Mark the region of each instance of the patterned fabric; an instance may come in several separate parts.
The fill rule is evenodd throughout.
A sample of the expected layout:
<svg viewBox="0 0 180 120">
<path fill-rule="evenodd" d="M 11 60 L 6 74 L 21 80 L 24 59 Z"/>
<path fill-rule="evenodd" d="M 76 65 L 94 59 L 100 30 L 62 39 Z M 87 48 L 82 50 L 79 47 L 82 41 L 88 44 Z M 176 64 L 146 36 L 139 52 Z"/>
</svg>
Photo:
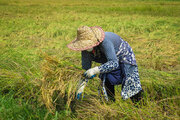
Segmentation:
<svg viewBox="0 0 180 120">
<path fill-rule="evenodd" d="M 138 71 L 138 67 L 136 66 L 125 64 L 124 65 L 124 71 L 125 77 L 123 78 L 122 89 L 121 94 L 123 98 L 124 99 L 128 99 L 128 98 L 133 96 L 139 92 L 141 89 L 142 91 L 140 80 Z"/>
<path fill-rule="evenodd" d="M 119 65 L 118 61 L 110 61 L 98 67 L 100 69 L 100 73 L 106 73 L 110 71 L 115 70 Z"/>
<path fill-rule="evenodd" d="M 119 47 L 119 50 L 116 54 L 118 57 L 121 63 L 125 63 L 133 65 L 138 65 L 136 63 L 135 56 L 133 52 L 131 47 L 130 46 L 127 42 L 122 40 L 123 39 L 119 39 L 122 41 Z"/>
</svg>

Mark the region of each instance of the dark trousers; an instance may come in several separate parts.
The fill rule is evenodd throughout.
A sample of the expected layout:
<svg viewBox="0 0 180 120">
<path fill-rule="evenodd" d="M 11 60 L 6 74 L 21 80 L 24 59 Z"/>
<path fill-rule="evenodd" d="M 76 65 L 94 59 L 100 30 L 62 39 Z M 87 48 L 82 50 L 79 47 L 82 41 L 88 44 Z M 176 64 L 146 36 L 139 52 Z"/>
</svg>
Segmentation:
<svg viewBox="0 0 180 120">
<path fill-rule="evenodd" d="M 143 96 L 144 90 L 142 88 L 142 90 L 138 92 L 138 93 L 131 97 L 129 98 L 131 99 L 133 103 L 138 103 L 140 100 L 141 102 L 141 100 Z"/>
<path fill-rule="evenodd" d="M 108 79 L 106 79 L 105 84 L 106 91 L 108 96 L 108 99 L 111 101 L 115 101 L 115 92 L 114 85 L 111 85 L 111 84 Z"/>
<path fill-rule="evenodd" d="M 115 92 L 114 85 L 111 85 L 111 84 L 107 78 L 106 77 L 105 86 L 108 97 L 110 101 L 115 101 Z M 140 92 L 135 95 L 129 98 L 131 99 L 133 103 L 137 103 L 138 102 L 142 99 L 143 93 L 145 91 L 141 90 Z"/>
</svg>

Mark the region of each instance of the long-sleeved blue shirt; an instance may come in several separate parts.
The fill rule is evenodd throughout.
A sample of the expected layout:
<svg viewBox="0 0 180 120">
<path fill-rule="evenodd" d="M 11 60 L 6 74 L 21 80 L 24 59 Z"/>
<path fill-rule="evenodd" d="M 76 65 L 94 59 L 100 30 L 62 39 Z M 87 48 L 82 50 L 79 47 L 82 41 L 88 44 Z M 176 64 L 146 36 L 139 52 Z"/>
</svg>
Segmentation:
<svg viewBox="0 0 180 120">
<path fill-rule="evenodd" d="M 96 53 L 86 51 L 86 50 L 81 52 L 82 58 L 82 68 L 86 70 L 87 70 L 90 68 L 91 68 L 92 61 L 94 61 L 100 63 L 102 64 L 98 67 L 100 69 L 100 73 L 107 73 L 112 71 L 113 70 L 117 69 L 119 65 L 119 63 L 125 63 L 137 66 L 135 56 L 130 45 L 119 36 L 116 34 L 112 32 L 105 32 L 105 37 L 102 43 L 94 48 L 95 52 Z"/>
</svg>

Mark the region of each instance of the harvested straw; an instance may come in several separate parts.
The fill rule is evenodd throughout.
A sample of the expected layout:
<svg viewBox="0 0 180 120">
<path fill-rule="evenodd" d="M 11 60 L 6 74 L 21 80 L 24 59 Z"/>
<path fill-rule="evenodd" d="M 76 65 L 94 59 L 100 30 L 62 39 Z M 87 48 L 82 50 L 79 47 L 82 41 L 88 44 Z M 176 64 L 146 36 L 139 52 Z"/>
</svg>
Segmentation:
<svg viewBox="0 0 180 120">
<path fill-rule="evenodd" d="M 41 102 L 41 104 L 46 106 L 51 113 L 54 113 L 56 109 L 69 109 L 72 101 L 74 100 L 75 96 L 76 87 L 77 83 L 80 78 L 81 69 L 77 67 L 73 67 L 75 66 L 71 64 L 66 61 L 60 61 L 58 60 L 54 57 L 48 56 L 47 54 L 43 54 L 44 61 L 43 62 L 41 68 L 41 70 L 43 74 L 43 78 L 39 80 L 40 90 L 40 94 L 39 99 Z"/>
</svg>

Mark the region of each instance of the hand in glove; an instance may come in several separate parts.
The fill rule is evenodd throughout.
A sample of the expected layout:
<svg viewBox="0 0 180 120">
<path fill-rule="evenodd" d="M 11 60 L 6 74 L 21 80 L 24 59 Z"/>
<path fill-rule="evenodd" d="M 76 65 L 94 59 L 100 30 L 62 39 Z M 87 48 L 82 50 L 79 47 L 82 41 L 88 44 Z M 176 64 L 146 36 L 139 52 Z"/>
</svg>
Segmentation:
<svg viewBox="0 0 180 120">
<path fill-rule="evenodd" d="M 91 78 L 95 77 L 96 74 L 100 73 L 100 71 L 98 67 L 93 67 L 95 68 L 88 69 L 84 74 L 85 77 L 88 78 L 93 79 Z"/>
</svg>

